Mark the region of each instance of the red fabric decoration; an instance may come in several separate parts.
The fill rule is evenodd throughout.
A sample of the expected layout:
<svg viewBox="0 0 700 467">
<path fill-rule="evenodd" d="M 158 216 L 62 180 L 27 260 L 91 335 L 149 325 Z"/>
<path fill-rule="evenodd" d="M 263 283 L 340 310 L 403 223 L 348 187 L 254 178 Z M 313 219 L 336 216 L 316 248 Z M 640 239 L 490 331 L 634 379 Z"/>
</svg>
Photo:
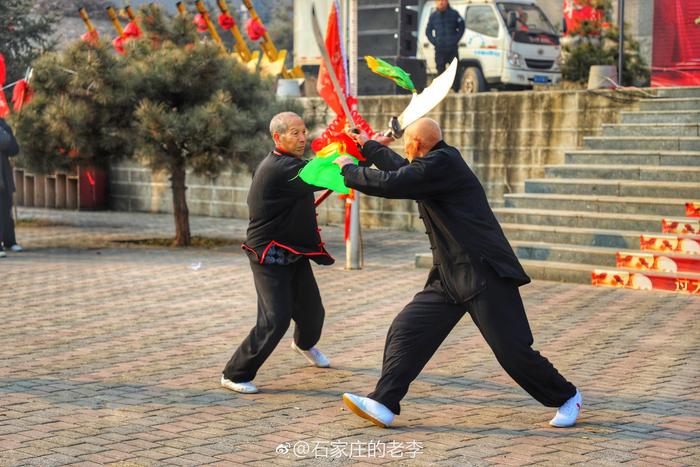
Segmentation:
<svg viewBox="0 0 700 467">
<path fill-rule="evenodd" d="M 84 42 L 94 45 L 98 45 L 97 44 L 99 40 L 99 35 L 98 30 L 94 29 L 92 31 L 88 31 L 81 35 L 80 39 Z"/>
<path fill-rule="evenodd" d="M 124 36 L 126 39 L 137 38 L 141 37 L 142 33 L 138 25 L 137 25 L 135 21 L 132 21 L 128 23 L 124 29 Z"/>
<path fill-rule="evenodd" d="M 201 13 L 197 13 L 199 14 L 196 14 L 193 20 L 193 24 L 195 24 L 198 31 L 201 32 L 205 32 L 208 30 L 208 26 L 206 21 L 204 17 Z"/>
<path fill-rule="evenodd" d="M 124 44 L 124 38 L 121 36 L 117 36 L 112 42 L 113 47 L 114 47 L 118 54 L 125 55 Z"/>
<path fill-rule="evenodd" d="M 226 13 L 221 13 L 218 18 L 218 22 L 222 29 L 227 30 L 228 30 L 232 29 L 235 25 L 235 21 L 233 17 Z"/>
<path fill-rule="evenodd" d="M 6 76 L 6 68 L 4 56 L 1 52 L 0 55 L 0 87 L 5 84 Z"/>
<path fill-rule="evenodd" d="M 246 21 L 246 30 L 249 37 L 252 41 L 256 41 L 263 37 L 267 31 L 265 27 L 261 22 L 259 18 L 252 19 L 251 18 Z"/>
<path fill-rule="evenodd" d="M 24 78 L 18 82 L 16 84 L 14 88 L 12 100 L 14 110 L 19 111 L 23 105 L 29 103 L 34 92 Z"/>
<path fill-rule="evenodd" d="M 345 96 L 347 95 L 345 71 L 340 43 L 340 32 L 338 28 L 338 14 L 335 7 L 335 2 L 333 2 L 327 23 L 325 45 L 332 63 L 333 69 L 340 85 Z M 317 85 L 317 91 L 331 109 L 339 116 L 344 116 L 344 112 L 341 103 L 340 98 L 336 93 L 326 67 L 322 61 L 319 70 Z"/>
<path fill-rule="evenodd" d="M 9 112 L 10 109 L 5 96 L 4 92 L 0 87 L 0 117 L 4 118 Z"/>
</svg>

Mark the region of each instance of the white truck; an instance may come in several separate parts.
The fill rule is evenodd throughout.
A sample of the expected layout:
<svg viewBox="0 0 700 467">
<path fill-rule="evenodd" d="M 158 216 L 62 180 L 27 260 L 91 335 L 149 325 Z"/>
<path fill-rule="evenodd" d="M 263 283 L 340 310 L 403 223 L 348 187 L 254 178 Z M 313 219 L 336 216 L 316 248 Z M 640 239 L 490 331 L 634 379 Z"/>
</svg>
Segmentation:
<svg viewBox="0 0 700 467">
<path fill-rule="evenodd" d="M 465 19 L 465 31 L 459 43 L 460 89 L 464 92 L 473 93 L 486 91 L 490 88 L 507 89 L 531 89 L 534 84 L 548 85 L 557 84 L 561 81 L 560 61 L 561 53 L 559 37 L 549 20 L 534 0 L 451 0 L 450 5 Z M 419 16 L 417 57 L 426 60 L 428 74 L 435 74 L 434 48 L 426 36 L 426 28 L 430 14 L 435 10 L 435 1 L 430 0 L 422 5 Z"/>
</svg>

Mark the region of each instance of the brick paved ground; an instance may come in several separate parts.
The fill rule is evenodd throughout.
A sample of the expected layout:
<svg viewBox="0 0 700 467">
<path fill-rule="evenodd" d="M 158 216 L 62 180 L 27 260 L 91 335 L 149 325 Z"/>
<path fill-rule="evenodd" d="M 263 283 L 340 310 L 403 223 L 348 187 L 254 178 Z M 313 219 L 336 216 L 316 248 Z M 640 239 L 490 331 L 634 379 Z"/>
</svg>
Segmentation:
<svg viewBox="0 0 700 467">
<path fill-rule="evenodd" d="M 409 392 L 394 428 L 386 431 L 369 425 L 344 409 L 340 397 L 342 391 L 369 392 L 378 376 L 385 333 L 393 317 L 422 285 L 427 271 L 412 268 L 414 253 L 428 249 L 424 237 L 413 233 L 365 231 L 366 267 L 363 271 L 343 271 L 339 229 L 323 229 L 332 251 L 339 253 L 339 265 L 315 268 L 328 313 L 320 346 L 332 360 L 332 370 L 310 368 L 289 349 L 291 330 L 256 378 L 260 394 L 240 396 L 218 387 L 221 368 L 255 321 L 255 296 L 246 257 L 235 247 L 181 250 L 127 246 L 113 241 L 172 233 L 172 219 L 166 215 L 20 210 L 20 216 L 58 220 L 68 225 L 20 228 L 18 236 L 28 251 L 0 260 L 5 286 L 0 292 L 0 465 L 120 464 L 125 466 L 152 465 L 326 464 L 333 456 L 336 463 L 402 463 L 407 465 L 570 464 L 699 465 L 700 457 L 700 297 L 595 288 L 538 281 L 522 289 L 537 345 L 584 393 L 584 410 L 576 428 L 558 431 L 546 425 L 553 412 L 532 400 L 504 374 L 468 317 L 454 330 Z M 238 220 L 193 218 L 193 233 L 240 238 L 245 225 Z"/>
</svg>

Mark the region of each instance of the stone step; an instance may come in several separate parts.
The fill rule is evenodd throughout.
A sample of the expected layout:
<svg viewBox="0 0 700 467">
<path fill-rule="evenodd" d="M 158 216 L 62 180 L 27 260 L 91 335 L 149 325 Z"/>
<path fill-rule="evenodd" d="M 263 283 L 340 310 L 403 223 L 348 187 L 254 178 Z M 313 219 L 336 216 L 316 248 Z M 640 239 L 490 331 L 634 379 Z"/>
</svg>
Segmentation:
<svg viewBox="0 0 700 467">
<path fill-rule="evenodd" d="M 587 264 L 593 265 L 597 267 L 616 267 L 616 253 L 621 250 L 619 248 L 599 247 L 582 245 L 564 244 L 557 244 L 541 242 L 515 241 L 511 241 L 511 245 L 518 258 L 522 261 L 534 260 L 535 261 L 548 261 L 562 263 Z"/>
<path fill-rule="evenodd" d="M 504 223 L 500 225 L 509 241 L 543 242 L 554 244 L 574 244 L 584 246 L 590 246 L 623 249 L 634 249 L 639 248 L 640 237 L 643 233 L 639 231 L 631 231 L 607 229 L 583 228 L 528 224 L 508 224 Z"/>
<path fill-rule="evenodd" d="M 671 260 L 679 272 L 697 273 L 700 266 L 700 256 L 695 255 L 672 253 L 658 253 L 638 250 L 563 244 L 555 244 L 540 242 L 529 242 L 515 241 L 510 243 L 520 261 L 527 260 L 548 261 L 564 263 L 589 264 L 604 268 L 613 268 L 617 267 L 642 271 L 650 271 L 649 267 L 662 267 L 667 264 L 656 262 L 665 257 L 664 262 Z M 646 260 L 648 267 L 640 267 L 639 258 Z"/>
<path fill-rule="evenodd" d="M 700 121 L 700 111 L 648 111 L 644 112 L 640 111 L 622 111 L 620 114 L 620 123 L 627 124 L 639 124 L 670 123 L 681 124 L 688 123 L 696 123 Z"/>
<path fill-rule="evenodd" d="M 623 255 L 632 254 L 649 256 L 648 252 L 613 248 L 537 242 L 511 241 L 511 245 L 518 256 L 521 263 L 530 277 L 534 279 L 590 284 L 593 270 L 612 270 L 616 269 L 632 273 L 641 273 L 645 275 L 658 275 L 670 277 L 700 278 L 700 274 L 683 270 L 673 273 L 622 267 L 617 268 L 618 253 Z M 415 264 L 417 268 L 432 268 L 432 257 L 430 253 L 422 253 L 415 256 Z M 664 253 L 660 256 L 671 259 L 678 264 L 688 260 L 693 261 L 700 258 L 695 256 Z M 693 268 L 698 267 L 694 263 Z"/>
<path fill-rule="evenodd" d="M 700 98 L 700 87 L 675 87 L 671 88 L 655 88 L 657 97 L 672 98 Z"/>
<path fill-rule="evenodd" d="M 652 180 L 668 182 L 677 182 L 700 183 L 700 166 L 693 167 L 683 166 L 628 165 L 611 165 L 559 164 L 557 165 L 545 165 L 545 176 L 559 178 L 609 179 L 624 180 Z"/>
<path fill-rule="evenodd" d="M 671 198 L 659 198 L 575 195 L 528 193 L 513 193 L 504 195 L 505 207 L 514 208 L 548 210 L 581 211 L 586 211 L 631 214 L 639 214 L 684 217 L 685 213 L 685 202 L 694 200 Z"/>
<path fill-rule="evenodd" d="M 639 102 L 639 107 L 640 111 L 657 111 L 680 110 L 700 110 L 700 97 L 683 97 L 681 98 L 667 98 L 645 99 L 641 99 Z"/>
<path fill-rule="evenodd" d="M 583 263 L 579 264 L 551 261 L 531 260 L 522 260 L 521 263 L 528 275 L 535 280 L 545 280 L 557 282 L 561 282 L 587 284 L 591 284 L 591 273 L 597 266 Z"/>
<path fill-rule="evenodd" d="M 532 279 L 579 283 L 590 283 L 591 277 L 591 271 L 598 267 L 611 268 L 615 268 L 615 249 L 602 249 L 613 253 L 608 256 L 613 259 L 610 265 L 603 266 L 594 264 L 590 264 L 561 261 L 562 262 L 548 260 L 519 258 L 520 262 L 527 273 Z M 431 253 L 421 253 L 416 255 L 415 260 L 415 268 L 429 269 L 433 266 Z"/>
<path fill-rule="evenodd" d="M 512 208 L 495 208 L 494 212 L 501 223 L 512 224 L 525 224 L 572 227 L 581 228 L 595 228 L 615 230 L 635 230 L 657 232 L 661 231 L 663 216 L 653 215 L 630 214 L 576 211 L 560 211 Z"/>
<path fill-rule="evenodd" d="M 551 194 L 591 196 L 596 195 L 600 196 L 654 198 L 683 198 L 691 200 L 696 198 L 700 192 L 700 183 L 666 182 L 662 184 L 652 181 L 622 180 L 549 178 L 550 179 L 530 179 L 525 181 L 525 194 Z"/>
<path fill-rule="evenodd" d="M 694 199 L 700 196 L 700 183 L 666 182 L 662 184 L 652 181 L 616 180 L 592 179 L 530 179 L 525 181 L 525 193 L 556 194 L 597 195 L 607 196 L 669 198 L 681 198 Z"/>
<path fill-rule="evenodd" d="M 643 165 L 684 166 L 700 166 L 700 151 L 660 151 L 638 150 L 610 151 L 608 150 L 578 150 L 565 153 L 565 163 L 570 164 L 605 164 L 620 165 L 624 164 Z"/>
<path fill-rule="evenodd" d="M 593 137 L 584 137 L 584 146 L 590 149 L 625 150 L 654 150 L 677 151 L 700 151 L 700 137 L 622 137 L 597 136 Z"/>
<path fill-rule="evenodd" d="M 627 124 L 603 124 L 603 129 L 602 136 L 695 136 L 700 136 L 700 123 L 686 123 L 682 124 L 674 123 L 650 124 Z"/>
</svg>

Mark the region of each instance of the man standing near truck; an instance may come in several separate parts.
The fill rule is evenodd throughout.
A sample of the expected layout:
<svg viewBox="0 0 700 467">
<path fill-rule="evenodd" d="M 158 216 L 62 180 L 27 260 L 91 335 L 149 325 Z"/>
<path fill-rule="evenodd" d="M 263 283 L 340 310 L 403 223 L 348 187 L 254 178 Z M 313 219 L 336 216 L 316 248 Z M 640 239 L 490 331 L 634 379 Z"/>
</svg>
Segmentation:
<svg viewBox="0 0 700 467">
<path fill-rule="evenodd" d="M 440 75 L 451 62 L 454 58 L 458 57 L 458 45 L 465 29 L 465 24 L 464 20 L 456 10 L 450 7 L 448 0 L 436 0 L 436 10 L 430 15 L 426 30 L 426 35 L 431 44 L 435 47 L 435 59 L 438 76 Z M 456 93 L 459 89 L 460 79 L 455 79 L 453 89 Z"/>
</svg>

